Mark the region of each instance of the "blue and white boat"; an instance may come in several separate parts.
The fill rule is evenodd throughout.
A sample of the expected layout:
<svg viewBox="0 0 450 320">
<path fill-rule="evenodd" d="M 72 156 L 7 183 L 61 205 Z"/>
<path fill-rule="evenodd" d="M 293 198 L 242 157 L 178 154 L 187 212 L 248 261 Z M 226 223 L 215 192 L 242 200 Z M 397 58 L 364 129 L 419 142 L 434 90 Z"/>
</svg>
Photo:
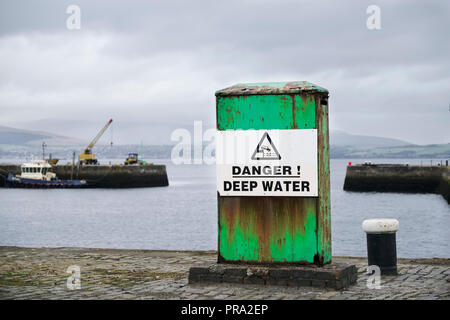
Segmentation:
<svg viewBox="0 0 450 320">
<path fill-rule="evenodd" d="M 21 164 L 21 175 L 16 175 L 9 173 L 7 177 L 6 182 L 9 187 L 34 188 L 76 188 L 85 187 L 89 184 L 84 180 L 61 180 L 57 178 L 56 174 L 51 171 L 52 167 L 46 160 L 38 160 L 32 162 Z"/>
</svg>

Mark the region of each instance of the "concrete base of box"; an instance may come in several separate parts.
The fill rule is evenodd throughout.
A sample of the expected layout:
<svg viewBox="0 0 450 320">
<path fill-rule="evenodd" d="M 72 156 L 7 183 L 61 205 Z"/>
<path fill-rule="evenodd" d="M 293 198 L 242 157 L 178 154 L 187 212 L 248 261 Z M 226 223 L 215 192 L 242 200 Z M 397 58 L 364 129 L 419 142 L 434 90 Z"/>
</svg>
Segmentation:
<svg viewBox="0 0 450 320">
<path fill-rule="evenodd" d="M 190 268 L 189 273 L 189 283 L 226 283 L 251 284 L 292 286 L 294 287 L 307 286 L 329 288 L 340 290 L 348 287 L 356 282 L 357 278 L 357 270 L 355 265 L 339 263 L 334 263 L 328 264 L 322 267 L 312 266 L 295 266 L 269 265 L 259 266 L 255 265 L 227 264 L 221 263 L 207 266 L 195 266 Z"/>
</svg>

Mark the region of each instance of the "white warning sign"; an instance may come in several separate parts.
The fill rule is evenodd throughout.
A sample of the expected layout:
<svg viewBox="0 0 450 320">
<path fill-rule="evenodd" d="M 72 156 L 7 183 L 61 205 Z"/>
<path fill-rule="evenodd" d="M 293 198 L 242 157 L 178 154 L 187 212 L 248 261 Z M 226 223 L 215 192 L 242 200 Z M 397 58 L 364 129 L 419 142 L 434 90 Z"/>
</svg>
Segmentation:
<svg viewBox="0 0 450 320">
<path fill-rule="evenodd" d="M 216 139 L 217 184 L 220 196 L 285 196 L 314 197 L 318 196 L 317 143 L 317 129 L 294 129 L 290 130 L 238 130 L 218 131 Z"/>
</svg>

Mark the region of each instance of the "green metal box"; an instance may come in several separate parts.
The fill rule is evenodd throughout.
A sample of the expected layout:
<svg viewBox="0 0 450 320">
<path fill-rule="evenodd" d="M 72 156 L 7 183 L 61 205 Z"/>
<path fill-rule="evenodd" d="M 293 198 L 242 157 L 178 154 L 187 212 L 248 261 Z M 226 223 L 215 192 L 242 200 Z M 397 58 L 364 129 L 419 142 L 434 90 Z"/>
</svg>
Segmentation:
<svg viewBox="0 0 450 320">
<path fill-rule="evenodd" d="M 317 196 L 230 196 L 218 194 L 218 262 L 269 264 L 282 263 L 322 265 L 331 262 L 330 184 L 329 167 L 328 97 L 328 91 L 311 83 L 301 81 L 295 82 L 239 84 L 216 92 L 217 132 L 232 130 L 239 134 L 247 130 L 281 130 L 316 129 L 317 137 Z"/>
</svg>

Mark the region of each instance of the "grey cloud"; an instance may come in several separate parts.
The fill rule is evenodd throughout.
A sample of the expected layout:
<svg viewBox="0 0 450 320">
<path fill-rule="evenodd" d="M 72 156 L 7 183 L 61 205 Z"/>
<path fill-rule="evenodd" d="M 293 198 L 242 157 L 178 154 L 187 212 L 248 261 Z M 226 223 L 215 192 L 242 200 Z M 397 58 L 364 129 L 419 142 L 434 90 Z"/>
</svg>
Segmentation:
<svg viewBox="0 0 450 320">
<path fill-rule="evenodd" d="M 6 0 L 0 3 L 0 108 L 9 114 L 0 119 L 0 124 L 14 125 L 20 121 L 35 121 L 52 117 L 81 120 L 88 112 L 91 118 L 114 114 L 125 122 L 143 121 L 165 123 L 169 126 L 190 125 L 195 118 L 214 122 L 214 91 L 237 82 L 307 80 L 329 88 L 331 95 L 331 124 L 333 128 L 361 134 L 385 135 L 421 143 L 450 142 L 448 130 L 450 88 L 450 44 L 448 40 L 450 4 L 444 1 L 376 1 L 381 8 L 382 30 L 371 31 L 366 28 L 366 9 L 373 1 L 194 1 L 34 1 L 30 2 Z M 81 6 L 83 28 L 79 31 L 68 31 L 65 27 L 65 8 L 72 3 Z"/>
</svg>

